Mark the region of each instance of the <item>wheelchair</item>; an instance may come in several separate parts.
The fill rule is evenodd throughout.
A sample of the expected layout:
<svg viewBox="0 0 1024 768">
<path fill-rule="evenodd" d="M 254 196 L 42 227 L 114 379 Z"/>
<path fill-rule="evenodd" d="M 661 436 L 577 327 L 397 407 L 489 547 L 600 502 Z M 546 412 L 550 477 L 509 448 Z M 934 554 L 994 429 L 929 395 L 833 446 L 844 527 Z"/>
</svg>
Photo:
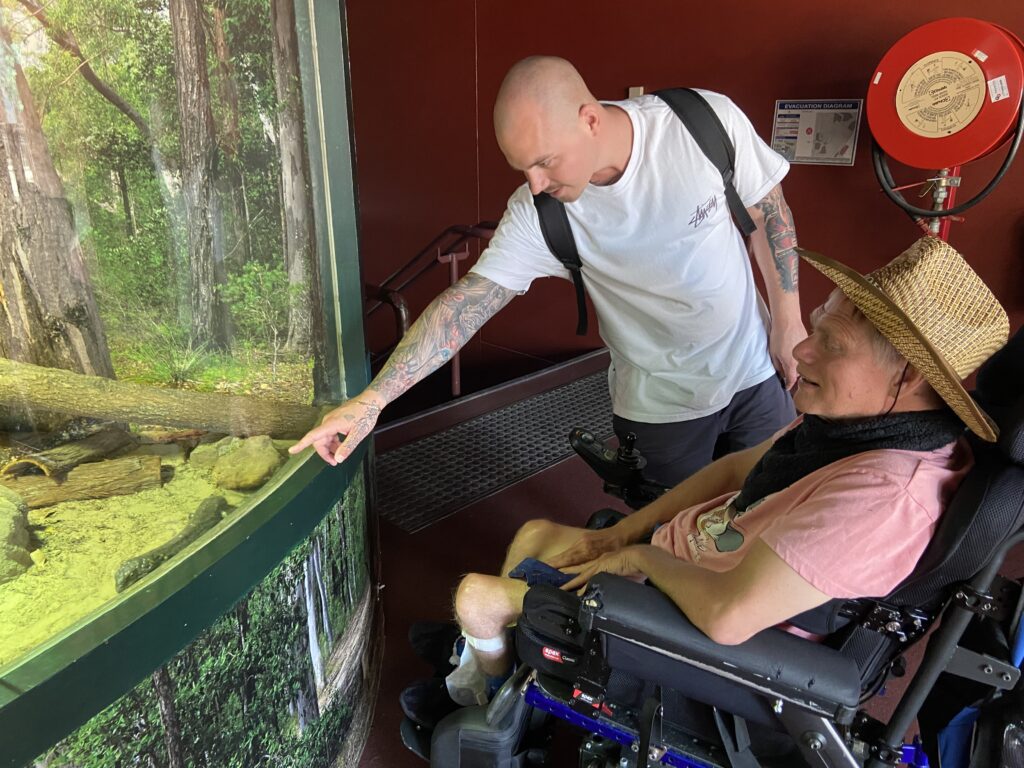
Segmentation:
<svg viewBox="0 0 1024 768">
<path fill-rule="evenodd" d="M 655 588 L 605 573 L 593 578 L 582 597 L 541 585 L 530 588 L 514 635 L 518 669 L 488 705 L 460 709 L 440 721 L 430 737 L 429 758 L 434 768 L 523 768 L 546 765 L 549 755 L 547 736 L 552 722 L 563 721 L 583 730 L 578 765 L 582 768 L 636 768 L 666 765 L 681 768 L 756 768 L 760 766 L 869 767 L 906 765 L 923 768 L 941 756 L 941 768 L 1024 768 L 1024 688 L 1019 681 L 1024 653 L 1022 584 L 997 575 L 1009 550 L 1024 539 L 1024 336 L 1023 329 L 979 371 L 975 396 L 1002 428 L 997 445 L 970 438 L 976 462 L 955 495 L 914 571 L 895 591 L 881 599 L 836 600 L 792 619 L 789 624 L 825 639 L 817 643 L 777 628 L 768 629 L 737 646 L 719 646 L 696 629 L 666 596 Z M 927 634 L 923 657 L 893 713 L 883 720 L 870 715 L 868 705 L 890 678 L 905 673 L 904 654 Z M 606 485 L 628 502 L 660 491 L 642 482 L 642 468 L 630 444 L 625 468 L 605 476 Z M 908 744 L 904 738 L 916 722 L 920 734 Z M 590 461 L 599 471 L 610 461 Z"/>
</svg>

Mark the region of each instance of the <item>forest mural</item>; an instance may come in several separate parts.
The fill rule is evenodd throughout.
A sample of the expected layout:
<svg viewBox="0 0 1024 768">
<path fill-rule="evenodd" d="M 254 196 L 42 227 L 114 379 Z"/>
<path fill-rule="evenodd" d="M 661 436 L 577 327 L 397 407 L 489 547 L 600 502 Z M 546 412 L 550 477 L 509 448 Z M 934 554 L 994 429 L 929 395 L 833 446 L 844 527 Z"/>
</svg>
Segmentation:
<svg viewBox="0 0 1024 768">
<path fill-rule="evenodd" d="M 294 464 L 286 449 L 318 419 L 321 406 L 333 399 L 324 370 L 327 348 L 320 281 L 295 14 L 291 0 L 0 0 L 0 674 L 45 642 L 169 568 L 231 518 L 245 514 Z M 36 762 L 41 766 L 195 766 L 328 765 L 337 759 L 362 693 L 361 656 L 369 619 L 365 537 L 365 496 L 360 489 L 329 513 L 314 535 L 227 615 L 123 698 Z"/>
<path fill-rule="evenodd" d="M 118 375 L 160 384 L 230 385 L 245 374 L 222 353 L 276 369 L 283 355 L 308 361 L 324 342 L 312 317 L 321 305 L 312 249 L 312 223 L 293 6 L 277 0 L 60 0 L 40 5 L 34 0 L 3 0 L 0 10 L 0 71 L 4 113 L 2 149 L 9 171 L 0 187 L 6 225 L 0 237 L 1 279 L 8 310 L 0 327 L 0 351 L 8 359 L 105 376 Z M 282 388 L 302 389 L 299 380 L 283 379 Z"/>
<path fill-rule="evenodd" d="M 302 768 L 354 765 L 368 724 L 370 684 L 364 677 L 371 604 L 362 516 L 353 512 L 364 506 L 363 489 L 357 484 L 304 542 L 258 586 L 195 641 L 99 715 L 33 762 L 34 768 L 118 768 L 129 765 L 156 768 L 249 768 L 259 766 L 292 766 Z"/>
</svg>

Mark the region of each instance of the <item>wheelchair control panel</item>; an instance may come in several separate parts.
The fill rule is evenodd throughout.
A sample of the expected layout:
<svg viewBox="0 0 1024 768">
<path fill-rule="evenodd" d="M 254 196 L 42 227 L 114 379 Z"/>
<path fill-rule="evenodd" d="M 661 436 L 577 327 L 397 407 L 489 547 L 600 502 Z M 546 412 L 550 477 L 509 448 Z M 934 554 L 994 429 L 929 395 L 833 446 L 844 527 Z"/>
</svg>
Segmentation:
<svg viewBox="0 0 1024 768">
<path fill-rule="evenodd" d="M 576 427 L 570 431 L 569 440 L 572 447 L 599 476 L 604 482 L 604 490 L 621 499 L 634 509 L 638 509 L 655 500 L 667 490 L 667 486 L 645 479 L 643 472 L 647 462 L 635 447 L 636 435 L 632 433 L 626 434 L 618 449 L 612 450 L 585 428 Z"/>
</svg>

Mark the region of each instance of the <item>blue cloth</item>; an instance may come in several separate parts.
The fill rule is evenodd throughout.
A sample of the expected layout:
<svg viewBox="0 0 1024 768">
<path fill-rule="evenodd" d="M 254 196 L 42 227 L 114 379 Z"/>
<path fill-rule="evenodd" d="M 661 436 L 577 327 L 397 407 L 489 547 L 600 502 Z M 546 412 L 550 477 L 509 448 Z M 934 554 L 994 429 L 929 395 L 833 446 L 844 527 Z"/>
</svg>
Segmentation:
<svg viewBox="0 0 1024 768">
<path fill-rule="evenodd" d="M 968 768 L 970 761 L 970 751 L 974 726 L 980 714 L 980 709 L 973 707 L 967 707 L 955 716 L 945 728 L 941 730 L 938 736 L 939 764 L 944 768 Z"/>
<path fill-rule="evenodd" d="M 1024 627 L 1021 626 L 1022 622 L 1017 628 L 1013 643 L 1011 654 L 1012 663 L 1019 668 L 1024 660 L 1024 631 Z"/>
<path fill-rule="evenodd" d="M 563 572 L 534 558 L 527 557 L 507 573 L 510 578 L 525 580 L 530 587 L 539 584 L 548 584 L 557 588 L 575 578 L 575 574 Z"/>
</svg>

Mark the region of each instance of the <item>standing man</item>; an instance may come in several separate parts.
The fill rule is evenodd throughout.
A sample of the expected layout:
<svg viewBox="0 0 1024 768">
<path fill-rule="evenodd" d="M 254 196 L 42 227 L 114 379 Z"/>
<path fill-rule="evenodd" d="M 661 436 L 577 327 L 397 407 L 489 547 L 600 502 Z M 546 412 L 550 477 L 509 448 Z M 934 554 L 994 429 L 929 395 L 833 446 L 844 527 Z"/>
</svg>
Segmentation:
<svg viewBox="0 0 1024 768">
<path fill-rule="evenodd" d="M 789 165 L 758 138 L 748 120 L 726 96 L 703 92 L 730 137 L 735 153 L 734 187 L 758 227 L 748 245 L 764 279 L 772 315 L 768 331 L 743 240 L 731 219 L 721 176 L 668 105 L 655 96 L 620 102 L 597 102 L 574 67 L 564 59 L 537 56 L 514 64 L 500 88 L 494 111 L 496 138 L 510 165 L 524 173 L 528 182 L 514 192 L 494 237 L 470 272 L 426 308 L 369 387 L 330 413 L 290 450 L 294 453 L 312 444 L 329 465 L 342 461 L 371 430 L 384 406 L 449 360 L 484 323 L 539 277 L 570 275 L 545 244 L 532 196 L 543 191 L 564 204 L 583 265 L 582 274 L 613 362 L 609 374 L 616 433 L 636 432 L 650 479 L 673 486 L 721 454 L 758 444 L 790 422 L 795 414 L 787 389 L 796 379 L 792 350 L 806 335 L 799 311 L 796 241 L 791 214 L 779 185 Z"/>
</svg>

